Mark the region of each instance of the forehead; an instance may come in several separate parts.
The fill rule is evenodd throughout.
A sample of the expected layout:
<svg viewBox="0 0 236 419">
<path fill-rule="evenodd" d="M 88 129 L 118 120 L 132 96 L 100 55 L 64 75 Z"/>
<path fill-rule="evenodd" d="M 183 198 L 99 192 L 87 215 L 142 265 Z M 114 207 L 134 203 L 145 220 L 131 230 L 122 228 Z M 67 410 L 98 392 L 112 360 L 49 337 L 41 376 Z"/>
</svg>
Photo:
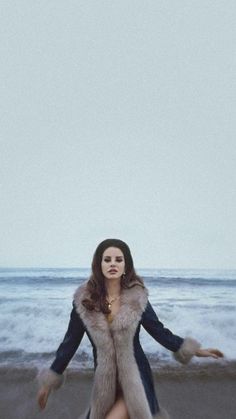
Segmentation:
<svg viewBox="0 0 236 419">
<path fill-rule="evenodd" d="M 103 257 L 107 256 L 112 257 L 124 257 L 124 255 L 122 251 L 118 248 L 114 247 L 110 247 L 106 249 L 103 254 Z"/>
</svg>

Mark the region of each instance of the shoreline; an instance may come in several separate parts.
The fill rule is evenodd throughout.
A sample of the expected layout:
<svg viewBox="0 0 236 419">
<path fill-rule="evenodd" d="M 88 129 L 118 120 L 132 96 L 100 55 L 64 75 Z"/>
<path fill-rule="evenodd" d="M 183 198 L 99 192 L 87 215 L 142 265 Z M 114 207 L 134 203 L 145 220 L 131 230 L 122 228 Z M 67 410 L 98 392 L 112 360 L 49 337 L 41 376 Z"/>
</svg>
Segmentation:
<svg viewBox="0 0 236 419">
<path fill-rule="evenodd" d="M 189 376 L 194 377 L 202 376 L 211 377 L 217 377 L 224 376 L 236 378 L 236 360 L 224 361 L 226 360 L 215 360 L 217 361 L 207 362 L 201 361 L 184 365 L 177 363 L 170 363 L 164 362 L 154 367 L 150 362 L 151 369 L 154 376 L 165 377 L 185 377 Z M 10 376 L 15 378 L 13 379 L 21 378 L 23 374 L 31 379 L 36 376 L 41 369 L 38 364 L 31 364 L 27 365 L 25 363 L 13 365 L 12 364 L 0 365 L 0 379 Z M 66 377 L 71 377 L 79 375 L 86 376 L 93 376 L 94 372 L 93 368 L 85 368 L 83 365 L 80 370 L 78 367 L 68 366 L 65 372 Z M 48 368 L 48 365 L 44 364 L 41 368 Z"/>
<path fill-rule="evenodd" d="M 154 382 L 159 403 L 170 413 L 170 419 L 235 419 L 236 403 L 235 395 L 236 389 L 236 361 L 220 364 L 216 362 L 210 364 L 179 366 L 167 365 L 157 371 L 153 371 Z M 67 369 L 65 384 L 61 388 L 51 394 L 46 409 L 41 412 L 37 406 L 36 399 L 38 388 L 37 379 L 38 367 L 16 367 L 1 366 L 0 371 L 0 391 L 1 419 L 76 419 L 86 408 L 89 401 L 93 378 L 93 370 L 79 371 L 71 368 Z"/>
</svg>

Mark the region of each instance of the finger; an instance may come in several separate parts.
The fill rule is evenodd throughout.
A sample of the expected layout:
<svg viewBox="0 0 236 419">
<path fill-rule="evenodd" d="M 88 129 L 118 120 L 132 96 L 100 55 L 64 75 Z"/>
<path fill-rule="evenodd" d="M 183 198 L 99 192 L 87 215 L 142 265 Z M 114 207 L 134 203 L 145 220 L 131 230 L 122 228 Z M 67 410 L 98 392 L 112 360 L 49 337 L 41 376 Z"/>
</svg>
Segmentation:
<svg viewBox="0 0 236 419">
<path fill-rule="evenodd" d="M 48 392 L 45 392 L 43 400 L 43 407 L 44 409 L 47 403 L 48 397 Z"/>
<path fill-rule="evenodd" d="M 41 395 L 39 391 L 37 398 L 37 401 L 40 408 L 41 406 Z"/>
<path fill-rule="evenodd" d="M 43 405 L 42 396 L 39 396 L 38 399 L 38 404 L 41 409 L 43 409 Z"/>
<path fill-rule="evenodd" d="M 44 409 L 46 405 L 48 397 L 48 394 L 47 393 L 43 393 L 41 394 L 40 395 L 38 401 L 39 401 L 39 405 L 41 409 Z"/>
<path fill-rule="evenodd" d="M 44 409 L 45 405 L 44 400 L 44 395 L 42 395 L 44 394 L 40 395 L 39 400 L 39 407 L 42 409 Z"/>
<path fill-rule="evenodd" d="M 210 349 L 211 353 L 215 353 L 214 354 L 218 356 L 216 357 L 224 357 L 224 355 L 220 350 L 216 349 Z"/>
</svg>

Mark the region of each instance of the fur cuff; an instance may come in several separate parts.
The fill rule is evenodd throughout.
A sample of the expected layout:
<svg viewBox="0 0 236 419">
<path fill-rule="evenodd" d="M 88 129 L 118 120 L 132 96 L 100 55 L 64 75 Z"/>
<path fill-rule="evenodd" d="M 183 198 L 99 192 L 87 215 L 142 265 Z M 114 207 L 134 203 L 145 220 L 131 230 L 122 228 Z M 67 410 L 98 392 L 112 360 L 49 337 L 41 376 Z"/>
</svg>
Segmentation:
<svg viewBox="0 0 236 419">
<path fill-rule="evenodd" d="M 154 419 L 170 419 L 170 417 L 166 410 L 162 408 L 159 409 L 161 410 L 157 413 L 158 414 L 154 416 Z"/>
<path fill-rule="evenodd" d="M 200 347 L 201 346 L 199 342 L 196 341 L 196 340 L 189 337 L 187 338 L 185 338 L 183 342 L 178 351 L 173 354 L 174 358 L 178 361 L 183 364 L 187 364 L 195 354 L 196 352 Z"/>
<path fill-rule="evenodd" d="M 64 380 L 64 376 L 55 372 L 51 369 L 42 369 L 37 376 L 37 379 L 40 387 L 43 386 L 45 386 L 49 388 L 50 390 L 55 389 L 55 390 L 59 388 L 62 384 Z"/>
</svg>

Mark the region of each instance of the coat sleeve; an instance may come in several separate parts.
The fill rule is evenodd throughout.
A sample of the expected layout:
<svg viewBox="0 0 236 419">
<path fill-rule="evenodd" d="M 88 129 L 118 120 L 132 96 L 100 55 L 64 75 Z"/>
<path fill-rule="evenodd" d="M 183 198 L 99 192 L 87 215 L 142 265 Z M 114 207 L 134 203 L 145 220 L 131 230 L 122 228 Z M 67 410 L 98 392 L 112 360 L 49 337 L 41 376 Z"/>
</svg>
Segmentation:
<svg viewBox="0 0 236 419">
<path fill-rule="evenodd" d="M 188 363 L 194 354 L 195 354 L 196 350 L 200 348 L 200 344 L 195 340 L 189 337 L 185 338 L 185 339 L 179 336 L 172 333 L 169 329 L 165 328 L 162 322 L 158 318 L 152 306 L 149 301 L 143 314 L 141 320 L 141 324 L 145 329 L 156 341 L 169 350 L 173 352 L 175 359 L 184 364 Z"/>
<path fill-rule="evenodd" d="M 56 356 L 54 360 L 49 369 L 45 369 L 40 372 L 38 376 L 39 384 L 47 386 L 51 389 L 55 389 L 59 388 L 63 381 L 63 377 L 62 375 L 67 366 L 77 350 L 82 339 L 85 331 L 85 327 L 74 306 L 73 307 L 70 317 L 68 328 L 63 340 L 59 346 L 56 352 Z"/>
</svg>

